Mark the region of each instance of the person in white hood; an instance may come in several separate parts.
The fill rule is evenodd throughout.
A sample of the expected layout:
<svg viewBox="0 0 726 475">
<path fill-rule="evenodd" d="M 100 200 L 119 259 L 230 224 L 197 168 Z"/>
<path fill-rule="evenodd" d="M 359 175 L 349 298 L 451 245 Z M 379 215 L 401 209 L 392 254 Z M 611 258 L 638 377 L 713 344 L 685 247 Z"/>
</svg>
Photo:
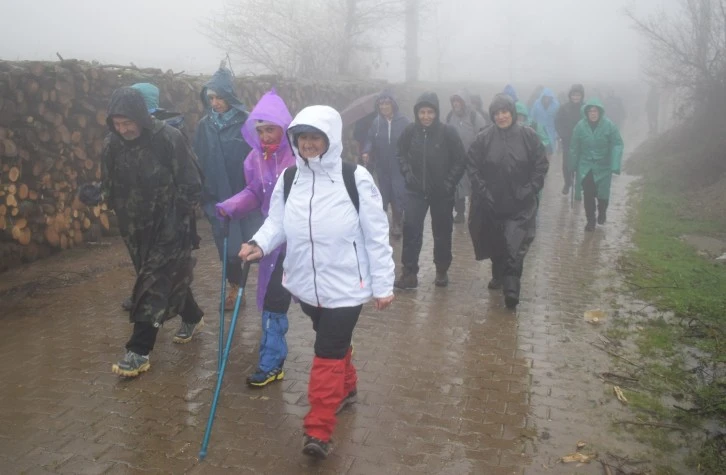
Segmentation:
<svg viewBox="0 0 726 475">
<path fill-rule="evenodd" d="M 352 334 L 364 303 L 374 299 L 377 310 L 383 310 L 393 302 L 394 267 L 387 216 L 383 210 L 381 196 L 370 173 L 363 167 L 356 167 L 354 174 L 359 204 L 357 210 L 346 188 L 343 177 L 342 148 L 342 121 L 339 113 L 329 106 L 306 107 L 295 118 L 287 131 L 296 159 L 297 168 L 287 200 L 285 196 L 284 174 L 278 180 L 272 195 L 268 218 L 249 243 L 243 244 L 239 256 L 246 261 L 256 260 L 287 242 L 287 252 L 283 265 L 284 270 L 283 285 L 300 301 L 302 309 L 312 320 L 316 335 L 308 395 L 311 408 L 304 421 L 305 431 L 303 453 L 324 459 L 328 455 L 330 439 L 336 420 L 336 413 L 357 399 L 357 375 L 351 360 L 352 351 L 351 344 Z"/>
</svg>

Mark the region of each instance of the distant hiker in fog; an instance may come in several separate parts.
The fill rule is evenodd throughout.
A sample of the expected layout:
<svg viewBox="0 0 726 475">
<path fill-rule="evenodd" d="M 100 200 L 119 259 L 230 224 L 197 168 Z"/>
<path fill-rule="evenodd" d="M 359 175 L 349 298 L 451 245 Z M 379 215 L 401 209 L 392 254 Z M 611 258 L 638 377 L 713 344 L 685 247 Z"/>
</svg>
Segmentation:
<svg viewBox="0 0 726 475">
<path fill-rule="evenodd" d="M 102 181 L 100 193 L 89 194 L 86 188 L 81 190 L 80 198 L 86 204 L 95 205 L 103 198 L 116 213 L 122 237 L 130 254 L 137 276 L 133 291 L 130 318 L 134 325 L 131 337 L 126 345 L 127 352 L 123 359 L 111 367 L 113 372 L 125 377 L 134 377 L 150 369 L 149 353 L 153 350 L 160 325 L 176 315 L 182 316 L 182 325 L 174 337 L 174 343 L 185 343 L 190 341 L 203 316 L 191 293 L 193 261 L 191 254 L 195 238 L 190 225 L 191 217 L 200 199 L 202 188 L 201 177 L 192 150 L 180 131 L 151 117 L 140 93 L 134 89 L 124 86 L 113 93 L 108 109 L 107 125 L 111 133 L 106 137 L 101 159 Z"/>
<path fill-rule="evenodd" d="M 658 122 L 659 116 L 660 96 L 657 86 L 652 85 L 649 90 L 646 101 L 646 111 L 648 119 L 649 129 L 649 135 L 657 135 L 659 126 Z"/>
<path fill-rule="evenodd" d="M 242 276 L 241 261 L 237 254 L 242 244 L 251 238 L 263 221 L 259 210 L 252 211 L 243 219 L 233 221 L 229 228 L 229 239 L 227 256 L 223 256 L 223 223 L 216 216 L 216 204 L 228 199 L 245 188 L 244 161 L 251 149 L 242 135 L 241 128 L 248 116 L 246 109 L 236 96 L 231 72 L 226 69 L 219 69 L 201 90 L 201 98 L 207 113 L 198 124 L 194 140 L 194 147 L 204 174 L 204 189 L 202 197 L 202 208 L 211 225 L 220 260 L 227 259 L 227 278 L 230 285 L 224 305 L 227 310 L 233 308 Z"/>
<path fill-rule="evenodd" d="M 556 130 L 560 138 L 562 147 L 562 169 L 564 180 L 564 185 L 562 190 L 562 194 L 566 195 L 570 193 L 571 186 L 573 186 L 574 176 L 574 170 L 569 170 L 569 162 L 568 158 L 572 136 L 575 127 L 582 117 L 582 107 L 585 93 L 583 84 L 575 84 L 570 89 L 568 96 L 568 102 L 562 104 L 557 114 L 555 121 Z"/>
<path fill-rule="evenodd" d="M 620 174 L 621 162 L 624 145 L 618 128 L 606 115 L 605 109 L 599 99 L 594 98 L 587 101 L 583 109 L 585 117 L 579 121 L 574 131 L 570 148 L 570 169 L 575 170 L 578 187 L 576 189 L 576 199 L 580 200 L 580 185 L 584 194 L 584 204 L 587 220 L 585 231 L 589 232 L 594 231 L 596 224 L 596 197 L 597 199 L 597 223 L 601 225 L 606 222 L 606 213 L 609 203 L 612 174 Z"/>
<path fill-rule="evenodd" d="M 470 100 L 470 102 L 473 109 L 481 115 L 487 125 L 491 124 L 491 121 L 489 119 L 488 113 L 485 112 L 484 107 L 483 101 L 480 95 L 476 94 L 472 94 Z"/>
<path fill-rule="evenodd" d="M 517 117 L 517 121 L 520 125 L 532 128 L 537 134 L 545 148 L 549 145 L 549 138 L 547 134 L 542 125 L 534 121 L 529 117 L 529 113 L 527 109 L 525 104 L 521 102 L 517 102 L 515 106 L 516 106 Z"/>
<path fill-rule="evenodd" d="M 456 129 L 440 122 L 439 100 L 435 93 L 428 92 L 421 95 L 414 107 L 415 122 L 408 125 L 401 137 L 398 146 L 398 156 L 407 191 L 404 218 L 402 256 L 403 272 L 393 285 L 401 289 L 416 289 L 418 284 L 419 258 L 423 240 L 423 230 L 426 215 L 430 207 L 434 249 L 434 261 L 436 268 L 435 284 L 440 287 L 448 286 L 448 270 L 452 261 L 453 210 L 456 186 L 465 171 L 465 151 Z"/>
<path fill-rule="evenodd" d="M 520 101 L 519 100 L 517 93 L 515 89 L 511 84 L 507 84 L 504 89 L 503 93 L 510 96 L 515 103 Z M 531 101 L 532 105 L 534 102 L 538 97 L 536 97 Z"/>
<path fill-rule="evenodd" d="M 446 117 L 446 123 L 456 129 L 466 152 L 474 141 L 477 135 L 487 124 L 483 117 L 468 104 L 468 93 L 462 92 L 451 96 L 450 101 L 452 109 Z M 470 196 L 471 192 L 471 186 L 468 176 L 464 174 L 456 187 L 455 200 L 455 212 L 454 223 L 463 223 L 466 221 L 465 216 L 465 208 L 466 198 Z"/>
<path fill-rule="evenodd" d="M 384 91 L 377 99 L 378 114 L 371 124 L 366 136 L 363 147 L 362 159 L 366 166 L 372 162 L 374 166 L 382 199 L 383 209 L 387 211 L 390 203 L 392 213 L 391 226 L 391 236 L 398 238 L 402 236 L 402 224 L 405 205 L 405 180 L 401 173 L 397 155 L 398 140 L 406 127 L 410 122 L 400 111 L 394 96 L 389 92 Z"/>
<path fill-rule="evenodd" d="M 549 138 L 549 145 L 546 152 L 550 155 L 556 152 L 557 146 L 558 136 L 555 125 L 555 119 L 560 107 L 560 103 L 556 98 L 553 91 L 548 88 L 544 88 L 539 98 L 530 109 L 531 119 L 542 125 L 546 132 Z"/>
<path fill-rule="evenodd" d="M 526 103 L 527 106 L 530 111 L 533 109 L 535 104 L 540 98 L 544 89 L 545 89 L 543 85 L 537 85 L 533 91 L 530 95 Z M 515 104 L 518 99 L 515 98 Z"/>
<path fill-rule="evenodd" d="M 490 115 L 495 125 L 480 133 L 468 152 L 468 172 L 471 179 L 473 192 L 469 221 L 469 228 L 477 260 L 492 259 L 492 278 L 488 285 L 489 289 L 503 289 L 506 307 L 513 309 L 519 304 L 520 282 L 524 259 L 535 234 L 538 204 L 537 195 L 542 188 L 549 165 L 544 146 L 534 130 L 517 123 L 517 113 L 514 102 L 508 94 L 498 94 L 490 106 Z"/>
</svg>

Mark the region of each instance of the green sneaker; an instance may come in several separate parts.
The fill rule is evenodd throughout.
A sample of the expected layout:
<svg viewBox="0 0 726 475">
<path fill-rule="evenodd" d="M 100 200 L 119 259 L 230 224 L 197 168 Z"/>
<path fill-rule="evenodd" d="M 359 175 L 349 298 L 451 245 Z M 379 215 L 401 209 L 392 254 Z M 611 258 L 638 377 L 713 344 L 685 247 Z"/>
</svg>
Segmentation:
<svg viewBox="0 0 726 475">
<path fill-rule="evenodd" d="M 150 368 L 149 356 L 143 356 L 128 350 L 123 359 L 112 366 L 112 372 L 121 376 L 129 378 L 137 377 L 140 373 L 148 371 Z"/>
</svg>

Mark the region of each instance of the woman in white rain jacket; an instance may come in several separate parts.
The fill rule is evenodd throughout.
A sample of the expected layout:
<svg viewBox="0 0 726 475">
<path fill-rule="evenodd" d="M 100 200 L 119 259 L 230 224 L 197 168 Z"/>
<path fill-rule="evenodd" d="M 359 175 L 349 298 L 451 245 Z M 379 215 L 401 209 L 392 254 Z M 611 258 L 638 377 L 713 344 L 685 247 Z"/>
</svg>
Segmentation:
<svg viewBox="0 0 726 475">
<path fill-rule="evenodd" d="M 394 264 L 389 239 L 388 220 L 382 208 L 381 196 L 370 173 L 364 167 L 356 167 L 353 173 L 358 199 L 358 210 L 345 184 L 342 159 L 342 121 L 338 112 L 327 106 L 310 106 L 301 111 L 290 124 L 288 134 L 296 159 L 297 169 L 286 199 L 283 173 L 273 192 L 268 218 L 250 242 L 242 246 L 240 258 L 254 261 L 286 242 L 287 252 L 283 265 L 284 271 L 283 284 L 301 303 L 303 311 L 311 317 L 316 334 L 315 351 L 309 386 L 310 411 L 305 418 L 304 454 L 323 458 L 327 456 L 331 434 L 335 425 L 335 413 L 356 399 L 356 372 L 351 360 L 351 337 L 363 304 L 374 298 L 377 309 L 383 310 L 393 301 Z"/>
</svg>

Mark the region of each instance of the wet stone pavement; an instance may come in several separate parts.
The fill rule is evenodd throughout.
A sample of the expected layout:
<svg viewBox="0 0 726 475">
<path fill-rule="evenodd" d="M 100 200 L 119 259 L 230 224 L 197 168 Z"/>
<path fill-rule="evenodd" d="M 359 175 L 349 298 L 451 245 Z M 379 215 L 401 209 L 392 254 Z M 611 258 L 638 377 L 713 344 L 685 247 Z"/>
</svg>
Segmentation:
<svg viewBox="0 0 726 475">
<path fill-rule="evenodd" d="M 553 159 L 538 222 L 538 235 L 526 261 L 521 304 L 516 314 L 505 310 L 500 292 L 487 291 L 490 263 L 475 263 L 466 225 L 455 225 L 454 256 L 448 289 L 435 288 L 430 234 L 425 238 L 419 290 L 399 293 L 391 309 L 381 313 L 367 305 L 353 337 L 359 378 L 359 402 L 340 415 L 329 460 L 314 463 L 300 453 L 313 339 L 311 324 L 296 305 L 290 313 L 289 353 L 283 382 L 256 391 L 245 386 L 244 378 L 256 365 L 259 313 L 252 302 L 257 283 L 250 277 L 249 303 L 242 309 L 206 461 L 197 461 L 216 378 L 220 267 L 207 230 L 195 272 L 194 293 L 206 313 L 205 326 L 188 345 L 175 345 L 171 341 L 180 319 L 170 320 L 160 332 L 150 371 L 128 382 L 111 373 L 111 364 L 120 358 L 131 327 L 119 304 L 131 290 L 133 271 L 121 241 L 111 237 L 109 245 L 77 250 L 0 276 L 2 338 L 0 344 L 0 473 L 189 473 L 460 474 L 601 473 L 598 465 L 578 468 L 555 465 L 557 458 L 573 451 L 577 440 L 605 440 L 606 416 L 601 409 L 620 410 L 593 376 L 608 360 L 589 345 L 597 331 L 582 322 L 582 311 L 605 305 L 616 261 L 625 238 L 626 177 L 616 178 L 608 225 L 586 236 L 582 209 L 571 210 L 568 197 L 561 196 L 560 158 Z M 397 264 L 401 243 L 395 243 Z"/>
</svg>

